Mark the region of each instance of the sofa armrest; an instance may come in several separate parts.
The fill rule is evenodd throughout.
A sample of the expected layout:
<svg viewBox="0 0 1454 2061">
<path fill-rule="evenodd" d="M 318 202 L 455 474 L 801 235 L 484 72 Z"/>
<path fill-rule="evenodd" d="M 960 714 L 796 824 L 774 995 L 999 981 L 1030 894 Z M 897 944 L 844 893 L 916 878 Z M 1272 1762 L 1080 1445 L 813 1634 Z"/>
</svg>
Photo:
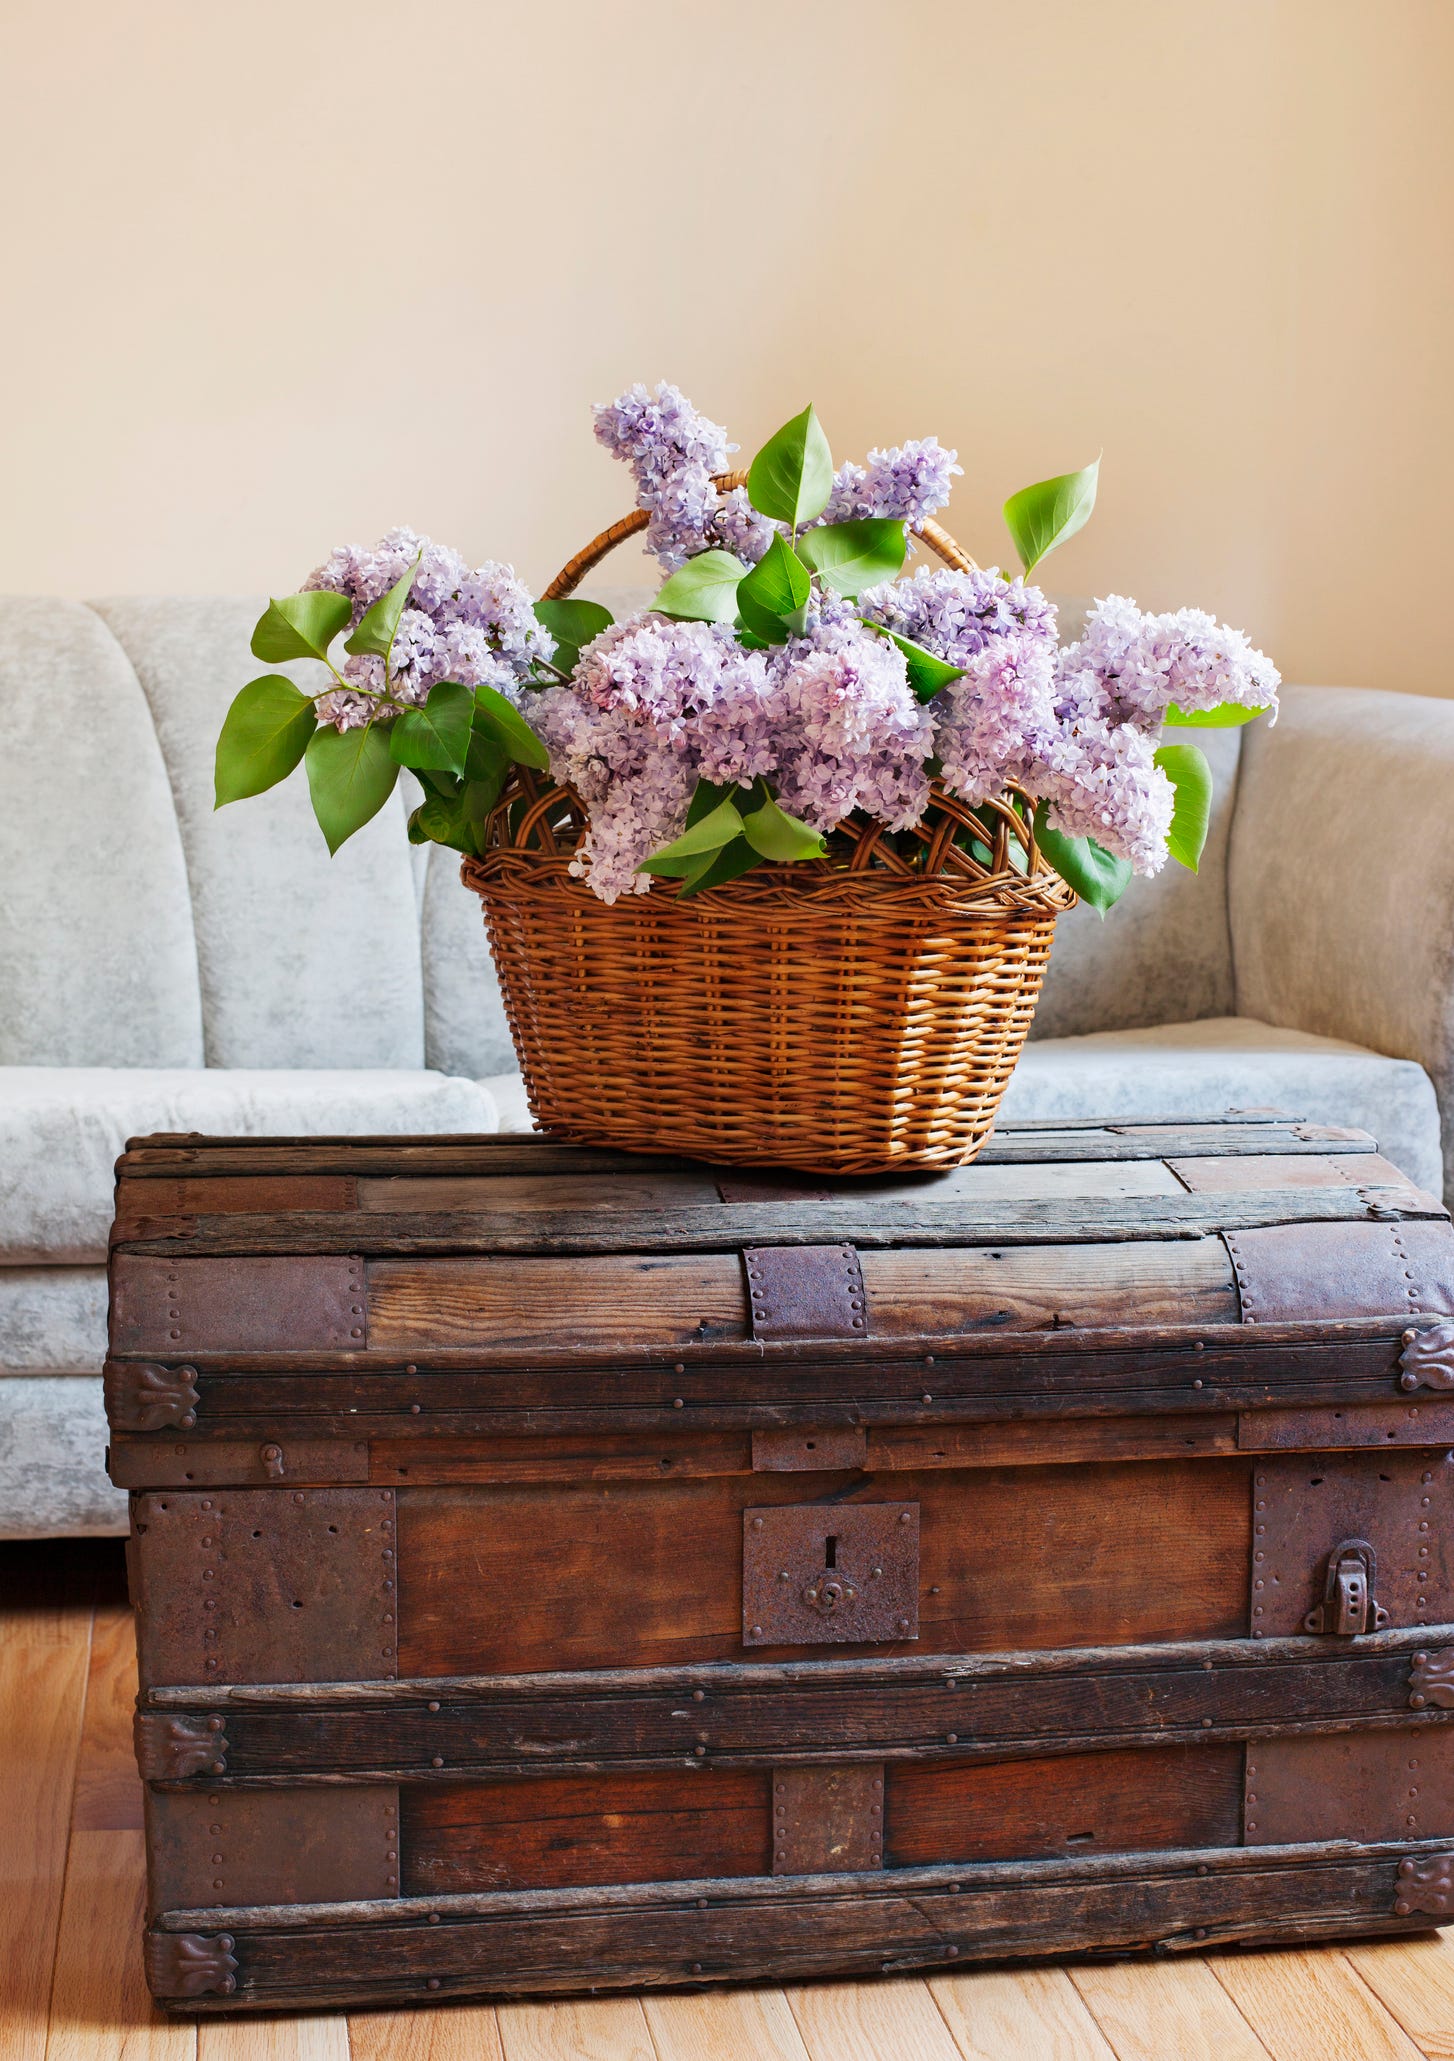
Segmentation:
<svg viewBox="0 0 1454 2061">
<path fill-rule="evenodd" d="M 1297 687 L 1287 691 L 1277 725 L 1257 724 L 1246 735 L 1230 848 L 1229 908 L 1238 1014 L 1347 1041 L 1423 1065 L 1433 1082 L 1441 1114 L 1447 1189 L 1454 1193 L 1454 701 L 1361 689 Z"/>
</svg>

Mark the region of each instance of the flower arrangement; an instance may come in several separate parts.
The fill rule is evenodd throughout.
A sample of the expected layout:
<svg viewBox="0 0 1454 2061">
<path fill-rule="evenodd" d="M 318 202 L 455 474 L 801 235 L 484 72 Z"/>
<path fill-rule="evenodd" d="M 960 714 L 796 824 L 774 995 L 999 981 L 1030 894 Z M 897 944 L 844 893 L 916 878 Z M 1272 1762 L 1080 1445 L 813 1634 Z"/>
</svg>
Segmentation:
<svg viewBox="0 0 1454 2061">
<path fill-rule="evenodd" d="M 1275 708 L 1279 674 L 1243 635 L 1195 609 L 1151 615 L 1117 594 L 1096 602 L 1078 639 L 1061 644 L 1055 607 L 1028 576 L 1093 510 L 1099 464 L 1025 488 L 1003 510 L 1022 570 L 904 568 L 912 543 L 942 534 L 932 520 L 948 500 L 958 456 L 929 436 L 837 467 L 811 406 L 767 440 L 739 485 L 723 483 L 733 445 L 672 386 L 637 387 L 595 411 L 597 439 L 631 468 L 649 547 L 668 575 L 648 609 L 620 622 L 586 599 L 534 600 L 509 566 L 466 560 L 410 530 L 393 530 L 373 549 L 337 548 L 295 594 L 269 603 L 251 645 L 267 665 L 312 658 L 328 669 L 316 694 L 273 671 L 245 685 L 231 706 L 216 749 L 217 805 L 261 792 L 304 764 L 317 817 L 332 851 L 378 811 L 407 767 L 423 786 L 408 834 L 476 855 L 517 764 L 574 791 L 590 821 L 571 868 L 604 903 L 672 879 L 678 899 L 724 885 L 763 863 L 842 862 L 849 819 L 872 819 L 892 837 L 932 817 L 940 791 L 985 812 L 987 860 L 994 801 L 1008 794 L 1044 857 L 1082 898 L 1104 913 L 1135 874 L 1155 874 L 1169 858 L 1195 870 L 1207 830 L 1212 778 L 1203 752 L 1162 730 L 1239 723 Z"/>
</svg>

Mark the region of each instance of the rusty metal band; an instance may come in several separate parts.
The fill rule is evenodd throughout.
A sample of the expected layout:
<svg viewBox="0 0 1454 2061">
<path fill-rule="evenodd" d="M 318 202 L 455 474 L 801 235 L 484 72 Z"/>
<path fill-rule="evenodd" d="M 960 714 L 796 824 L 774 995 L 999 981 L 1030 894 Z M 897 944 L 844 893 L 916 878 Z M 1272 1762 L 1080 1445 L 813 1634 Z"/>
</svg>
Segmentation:
<svg viewBox="0 0 1454 2061">
<path fill-rule="evenodd" d="M 746 1247 L 743 1253 L 753 1338 L 761 1342 L 825 1338 L 849 1340 L 868 1336 L 870 1328 L 867 1298 L 858 1253 L 851 1243 L 828 1245 Z"/>
</svg>

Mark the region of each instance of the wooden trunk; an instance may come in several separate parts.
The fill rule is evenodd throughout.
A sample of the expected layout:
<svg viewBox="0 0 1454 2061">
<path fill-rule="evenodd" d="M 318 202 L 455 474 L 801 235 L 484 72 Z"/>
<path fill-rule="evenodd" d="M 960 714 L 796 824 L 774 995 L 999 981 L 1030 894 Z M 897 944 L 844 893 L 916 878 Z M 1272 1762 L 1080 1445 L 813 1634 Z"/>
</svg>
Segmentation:
<svg viewBox="0 0 1454 2061">
<path fill-rule="evenodd" d="M 231 2009 L 888 1971 L 1004 1957 L 1401 1932 L 1454 1915 L 1454 1228 L 1360 1133 L 1246 1113 L 1218 1123 L 1002 1127 L 974 1165 L 946 1175 L 826 1184 L 510 1139 L 138 1140 L 119 1163 L 107 1387 L 112 1478 L 134 1492 L 131 1568 L 141 1672 L 136 1749 L 148 1796 L 150 1986 L 169 2007 Z"/>
</svg>

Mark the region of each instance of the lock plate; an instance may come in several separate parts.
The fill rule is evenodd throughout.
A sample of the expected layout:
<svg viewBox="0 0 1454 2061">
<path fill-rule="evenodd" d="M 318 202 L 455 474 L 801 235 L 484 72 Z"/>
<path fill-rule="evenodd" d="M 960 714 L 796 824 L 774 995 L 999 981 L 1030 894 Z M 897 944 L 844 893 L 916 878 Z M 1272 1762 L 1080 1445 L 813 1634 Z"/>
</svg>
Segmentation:
<svg viewBox="0 0 1454 2061">
<path fill-rule="evenodd" d="M 916 1640 L 919 1632 L 919 1507 L 917 1503 L 818 1503 L 751 1508 L 744 1511 L 743 1642 L 748 1647 L 899 1642 Z"/>
</svg>

